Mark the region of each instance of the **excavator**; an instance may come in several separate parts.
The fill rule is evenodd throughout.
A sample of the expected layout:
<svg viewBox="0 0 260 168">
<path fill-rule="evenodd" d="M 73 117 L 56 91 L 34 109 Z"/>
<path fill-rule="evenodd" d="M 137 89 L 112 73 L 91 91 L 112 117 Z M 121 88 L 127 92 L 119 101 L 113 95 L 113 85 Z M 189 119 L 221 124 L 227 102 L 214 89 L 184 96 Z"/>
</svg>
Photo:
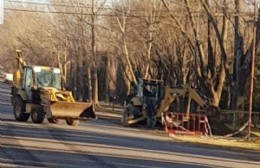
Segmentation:
<svg viewBox="0 0 260 168">
<path fill-rule="evenodd" d="M 163 98 L 164 90 L 164 85 L 162 80 L 152 79 L 140 79 L 142 78 L 138 79 L 138 84 L 135 89 L 133 87 L 130 94 L 134 96 L 130 96 L 126 109 L 123 111 L 121 121 L 122 125 L 128 126 L 139 122 L 145 120 L 147 116 L 145 108 L 146 108 L 149 101 L 153 101 L 154 104 L 159 101 Z"/>
<path fill-rule="evenodd" d="M 139 122 L 147 118 L 146 110 L 145 109 L 147 105 L 148 100 L 151 100 L 155 102 L 156 117 L 159 122 L 164 123 L 163 119 L 164 113 L 168 112 L 171 104 L 178 98 L 183 98 L 188 97 L 188 103 L 186 113 L 186 118 L 188 121 L 190 113 L 191 101 L 195 102 L 203 109 L 209 109 L 211 102 L 207 99 L 203 99 L 199 94 L 196 89 L 191 86 L 191 84 L 187 84 L 182 86 L 174 87 L 176 88 L 171 88 L 168 86 L 164 86 L 163 81 L 161 80 L 150 79 L 150 80 L 143 79 L 139 79 L 137 87 L 137 92 L 135 96 L 131 99 L 126 108 L 123 112 L 121 121 L 123 125 L 128 126 Z"/>
<path fill-rule="evenodd" d="M 17 121 L 21 121 L 26 122 L 30 116 L 33 123 L 41 123 L 44 121 L 45 115 L 50 123 L 57 123 L 59 119 L 65 119 L 67 124 L 70 125 L 75 126 L 79 124 L 79 119 L 91 119 L 96 118 L 92 102 L 84 103 L 80 102 L 76 102 L 72 95 L 72 91 L 66 91 L 61 85 L 61 70 L 57 68 L 36 65 L 32 66 L 27 65 L 22 56 L 22 50 L 16 50 L 16 53 L 13 77 L 12 95 L 11 100 L 13 106 L 13 110 L 14 116 Z"/>
</svg>

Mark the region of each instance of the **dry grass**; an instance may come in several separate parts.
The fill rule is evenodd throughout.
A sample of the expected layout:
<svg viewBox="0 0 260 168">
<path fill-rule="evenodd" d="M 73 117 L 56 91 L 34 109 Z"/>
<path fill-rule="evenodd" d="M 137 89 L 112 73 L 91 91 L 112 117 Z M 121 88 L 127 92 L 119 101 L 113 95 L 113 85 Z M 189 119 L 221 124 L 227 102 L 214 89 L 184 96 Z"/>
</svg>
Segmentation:
<svg viewBox="0 0 260 168">
<path fill-rule="evenodd" d="M 260 151 L 260 138 L 258 137 L 251 138 L 251 140 L 250 142 L 248 141 L 244 138 L 231 138 L 217 137 L 209 138 L 211 137 L 199 136 L 174 135 L 170 135 L 174 141 L 182 142 L 186 142 L 194 144 L 208 145 L 217 147 L 226 148 L 238 149 L 249 150 Z"/>
</svg>

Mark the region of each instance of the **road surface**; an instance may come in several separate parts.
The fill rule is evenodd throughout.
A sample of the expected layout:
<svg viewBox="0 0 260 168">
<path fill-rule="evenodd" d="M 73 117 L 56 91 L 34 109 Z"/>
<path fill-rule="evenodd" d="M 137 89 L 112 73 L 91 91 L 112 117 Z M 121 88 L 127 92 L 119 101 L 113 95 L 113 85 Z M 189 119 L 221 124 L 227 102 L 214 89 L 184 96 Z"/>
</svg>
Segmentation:
<svg viewBox="0 0 260 168">
<path fill-rule="evenodd" d="M 81 121 L 78 127 L 69 126 L 62 122 L 58 124 L 54 124 L 48 123 L 46 119 L 43 124 L 33 124 L 30 119 L 27 123 L 15 121 L 12 112 L 12 106 L 10 106 L 10 97 L 6 91 L 10 93 L 10 87 L 6 85 L 0 84 L 0 132 L 1 136 L 0 163 L 0 167 L 39 167 L 84 168 L 89 167 L 93 168 L 98 167 L 119 168 L 123 167 L 136 168 L 157 168 L 180 167 L 188 168 L 209 167 L 219 167 L 224 168 L 233 167 L 260 168 L 260 153 L 254 152 L 242 152 L 201 147 L 174 142 L 164 134 L 149 130 L 123 127 L 116 123 L 105 120 Z"/>
</svg>

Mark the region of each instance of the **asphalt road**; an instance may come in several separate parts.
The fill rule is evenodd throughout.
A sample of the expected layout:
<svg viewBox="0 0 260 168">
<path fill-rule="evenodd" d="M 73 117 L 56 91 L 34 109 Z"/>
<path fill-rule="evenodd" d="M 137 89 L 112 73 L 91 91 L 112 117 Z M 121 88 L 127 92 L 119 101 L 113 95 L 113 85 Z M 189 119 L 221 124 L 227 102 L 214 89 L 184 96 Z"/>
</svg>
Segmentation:
<svg viewBox="0 0 260 168">
<path fill-rule="evenodd" d="M 202 147 L 174 142 L 164 134 L 149 130 L 134 128 L 127 128 L 108 120 L 81 121 L 78 127 L 69 126 L 62 122 L 58 124 L 52 124 L 45 120 L 43 124 L 33 124 L 30 119 L 27 123 L 15 121 L 12 112 L 12 106 L 10 106 L 10 97 L 7 93 L 3 93 L 4 90 L 10 92 L 9 86 L 0 84 L 0 141 L 1 145 L 0 154 L 0 167 L 59 167 L 63 168 L 70 167 L 77 168 L 84 167 L 98 167 L 119 168 L 123 167 L 140 168 L 155 168 L 178 167 L 190 168 L 205 167 L 220 167 L 224 168 L 231 167 L 244 167 L 249 168 L 260 167 L 260 153 L 246 151 L 242 152 Z"/>
</svg>

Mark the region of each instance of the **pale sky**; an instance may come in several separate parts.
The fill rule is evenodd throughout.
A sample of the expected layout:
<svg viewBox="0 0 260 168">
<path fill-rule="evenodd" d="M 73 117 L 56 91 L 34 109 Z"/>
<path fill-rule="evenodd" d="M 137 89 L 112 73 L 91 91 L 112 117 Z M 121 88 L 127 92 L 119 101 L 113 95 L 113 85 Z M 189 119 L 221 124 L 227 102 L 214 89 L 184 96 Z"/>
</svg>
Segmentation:
<svg viewBox="0 0 260 168">
<path fill-rule="evenodd" d="M 4 17 L 4 0 L 0 0 L 0 25 L 4 24 L 3 23 Z"/>
</svg>

